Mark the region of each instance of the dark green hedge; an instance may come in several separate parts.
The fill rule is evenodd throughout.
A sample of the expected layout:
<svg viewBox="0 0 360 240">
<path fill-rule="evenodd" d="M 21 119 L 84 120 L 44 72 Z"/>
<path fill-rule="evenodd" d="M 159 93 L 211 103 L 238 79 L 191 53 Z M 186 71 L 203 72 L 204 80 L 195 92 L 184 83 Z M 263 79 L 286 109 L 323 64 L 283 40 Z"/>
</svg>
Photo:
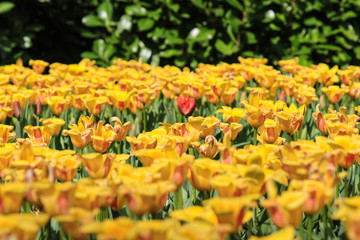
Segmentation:
<svg viewBox="0 0 360 240">
<path fill-rule="evenodd" d="M 360 19 L 358 15 L 360 8 L 360 0 L 274 0 L 270 1 L 256 0 L 164 0 L 143 1 L 131 0 L 105 1 L 69 0 L 20 0 L 0 3 L 0 64 L 12 63 L 20 56 L 26 61 L 31 58 L 42 59 L 52 62 L 57 61 L 68 63 L 77 61 L 82 57 L 95 58 L 100 65 L 109 64 L 113 58 L 118 57 L 125 59 L 140 59 L 149 63 L 162 65 L 169 64 L 196 67 L 199 62 L 216 64 L 220 61 L 235 62 L 238 56 L 249 57 L 267 57 L 275 65 L 277 60 L 299 56 L 302 64 L 323 62 L 333 65 L 360 64 Z"/>
</svg>

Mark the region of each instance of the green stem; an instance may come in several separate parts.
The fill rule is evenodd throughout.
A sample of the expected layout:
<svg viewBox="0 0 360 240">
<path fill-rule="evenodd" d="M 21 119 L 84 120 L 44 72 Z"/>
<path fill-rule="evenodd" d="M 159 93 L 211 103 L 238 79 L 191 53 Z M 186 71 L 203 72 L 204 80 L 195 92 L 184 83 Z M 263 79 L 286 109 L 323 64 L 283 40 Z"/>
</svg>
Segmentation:
<svg viewBox="0 0 360 240">
<path fill-rule="evenodd" d="M 344 197 L 346 198 L 348 195 L 348 179 L 347 175 L 344 179 Z"/>
<path fill-rule="evenodd" d="M 145 107 L 142 112 L 143 127 L 143 131 L 147 132 L 145 131 L 147 131 L 146 126 L 146 114 Z"/>
<path fill-rule="evenodd" d="M 252 221 L 249 221 L 248 224 L 248 225 L 247 239 L 251 239 L 250 238 L 252 234 Z"/>
<path fill-rule="evenodd" d="M 313 232 L 312 225 L 312 216 L 308 216 L 308 224 L 307 228 L 308 234 L 307 238 L 308 240 L 312 240 L 312 230 Z"/>
<path fill-rule="evenodd" d="M 322 213 L 323 211 L 323 217 L 322 215 L 323 219 L 324 233 L 324 238 L 322 239 L 328 239 L 327 230 L 327 221 L 328 223 L 327 216 L 327 208 L 326 204 L 323 208 Z"/>
<path fill-rule="evenodd" d="M 195 204 L 197 197 L 197 190 L 193 187 L 192 197 L 193 199 L 193 203 Z"/>
<path fill-rule="evenodd" d="M 150 217 L 148 211 L 145 215 L 145 219 L 149 221 L 150 219 Z"/>
<path fill-rule="evenodd" d="M 254 226 L 255 230 L 259 231 L 258 230 L 257 215 L 257 211 L 258 207 L 257 207 L 253 209 L 253 218 Z"/>
<path fill-rule="evenodd" d="M 117 142 L 117 154 L 120 154 L 121 152 L 121 142 Z"/>
<path fill-rule="evenodd" d="M 183 209 L 183 200 L 182 191 L 182 187 L 179 187 L 175 192 L 175 206 L 176 210 Z"/>
<path fill-rule="evenodd" d="M 257 144 L 257 129 L 255 128 L 253 128 L 254 133 L 253 138 L 253 145 L 256 146 Z"/>
</svg>

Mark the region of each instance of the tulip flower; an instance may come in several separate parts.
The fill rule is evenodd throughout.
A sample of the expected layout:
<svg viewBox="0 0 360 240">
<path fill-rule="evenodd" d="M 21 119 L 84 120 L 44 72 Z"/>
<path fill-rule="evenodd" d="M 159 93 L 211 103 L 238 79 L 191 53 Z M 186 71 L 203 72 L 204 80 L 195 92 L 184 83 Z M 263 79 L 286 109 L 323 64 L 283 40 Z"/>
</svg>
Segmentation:
<svg viewBox="0 0 360 240">
<path fill-rule="evenodd" d="M 303 181 L 293 180 L 291 181 L 289 187 L 289 191 L 305 191 L 308 195 L 308 199 L 304 203 L 303 207 L 303 211 L 307 214 L 312 216 L 321 211 L 321 210 L 326 204 L 330 203 L 333 198 L 334 194 L 334 188 L 327 188 L 324 183 L 314 180 L 307 179 Z"/>
<path fill-rule="evenodd" d="M 18 214 L 0 215 L 0 226 L 1 224 L 0 237 L 2 239 L 21 239 L 28 240 L 35 239 L 38 231 L 48 222 L 49 218 L 50 217 L 46 214 L 35 215 L 28 213 L 24 213 L 22 214 Z"/>
<path fill-rule="evenodd" d="M 291 135 L 293 135 L 298 131 L 300 130 L 301 124 L 302 124 L 306 109 L 306 105 L 302 105 L 298 110 L 295 104 L 291 103 L 290 108 L 285 105 L 283 111 L 274 114 L 278 117 L 280 126 L 283 131 Z"/>
<path fill-rule="evenodd" d="M 180 113 L 186 116 L 190 116 L 193 112 L 195 109 L 196 103 L 195 98 L 190 97 L 185 95 L 180 95 L 177 99 L 177 105 L 179 109 Z"/>
<path fill-rule="evenodd" d="M 111 168 L 114 157 L 115 159 L 115 154 L 111 153 L 102 155 L 103 154 L 97 153 L 88 153 L 90 154 L 85 154 L 79 155 L 80 158 L 87 172 L 91 178 L 96 179 L 102 178 L 106 178 Z"/>
<path fill-rule="evenodd" d="M 215 227 L 214 225 L 201 221 L 196 221 L 186 224 L 180 226 L 182 227 L 177 228 L 170 232 L 169 237 L 169 239 L 206 239 L 213 240 L 226 239 L 226 237 L 229 231 L 229 227 L 225 226 L 220 227 Z"/>
<path fill-rule="evenodd" d="M 49 126 L 49 130 L 51 131 L 50 135 L 53 136 L 55 136 L 59 134 L 63 125 L 65 125 L 65 121 L 63 119 L 57 118 L 51 118 L 45 119 L 41 118 L 40 121 L 41 122 L 45 125 L 43 126 Z"/>
<path fill-rule="evenodd" d="M 33 142 L 36 143 L 48 145 L 51 139 L 51 135 L 52 131 L 49 125 L 43 126 L 33 126 L 29 125 L 24 128 L 25 131 Z"/>
<path fill-rule="evenodd" d="M 184 209 L 176 210 L 170 212 L 170 216 L 174 219 L 181 221 L 187 222 L 202 221 L 207 222 L 214 225 L 218 225 L 218 221 L 216 216 L 212 209 L 209 207 L 191 206 L 193 207 L 188 207 Z"/>
<path fill-rule="evenodd" d="M 216 145 L 217 141 L 215 137 L 213 136 L 207 136 L 205 139 L 205 143 L 203 144 L 198 143 L 200 142 L 193 142 L 192 144 L 193 146 L 200 154 L 202 156 L 205 158 L 208 158 L 213 159 L 218 153 L 218 146 Z"/>
<path fill-rule="evenodd" d="M 130 143 L 132 148 L 131 148 L 133 152 L 138 150 L 145 149 L 152 149 L 156 147 L 157 145 L 157 138 L 154 137 L 149 134 L 145 134 L 139 134 L 138 137 L 126 137 L 126 141 Z"/>
<path fill-rule="evenodd" d="M 120 119 L 116 117 L 112 117 L 110 120 L 111 122 L 115 122 L 115 126 L 110 128 L 112 128 L 112 129 L 116 134 L 114 141 L 119 142 L 120 142 L 125 139 L 126 136 L 128 132 L 131 128 L 131 123 L 129 122 L 127 122 L 123 124 L 122 123 Z M 109 126 L 108 124 L 107 126 Z"/>
<path fill-rule="evenodd" d="M 247 210 L 250 207 L 255 207 L 256 205 L 255 201 L 261 196 L 255 195 L 245 195 L 245 196 L 233 198 L 221 198 L 217 197 L 203 201 L 203 204 L 212 208 L 214 212 L 217 217 L 220 224 L 229 225 L 232 233 L 239 231 L 244 223 L 252 219 L 252 213 Z"/>
<path fill-rule="evenodd" d="M 44 72 L 46 67 L 49 66 L 49 63 L 46 62 L 41 60 L 32 60 L 32 58 L 29 62 L 29 66 L 32 66 L 33 70 L 38 73 L 41 74 Z"/>
<path fill-rule="evenodd" d="M 91 134 L 92 143 L 91 145 L 93 149 L 97 152 L 103 153 L 104 152 L 109 148 L 111 143 L 115 140 L 116 134 L 116 132 L 103 125 L 104 123 L 103 121 L 99 121 L 97 124 L 96 128 L 92 128 L 92 136 Z"/>
<path fill-rule="evenodd" d="M 86 109 L 86 105 L 84 99 L 89 98 L 89 94 L 80 94 L 76 95 L 72 94 L 74 95 L 70 95 L 70 102 L 71 106 L 73 106 L 76 110 L 80 111 L 80 112 L 85 110 Z"/>
<path fill-rule="evenodd" d="M 120 217 L 112 220 L 106 220 L 103 222 L 97 222 L 89 223 L 81 227 L 79 230 L 85 234 L 85 233 L 89 234 L 94 233 L 98 239 L 109 239 L 126 240 L 130 238 L 132 233 L 132 231 L 131 230 L 135 228 L 135 223 L 131 219 L 124 217 Z"/>
<path fill-rule="evenodd" d="M 266 115 L 271 112 L 270 111 L 269 109 L 262 109 L 259 102 L 260 101 L 258 92 L 252 92 L 249 97 L 249 104 L 246 100 L 241 103 L 245 108 L 247 112 L 247 121 L 249 125 L 256 129 L 260 127 L 265 121 L 266 119 Z"/>
<path fill-rule="evenodd" d="M 284 141 L 284 139 L 280 138 L 281 129 L 280 128 L 279 122 L 269 119 L 267 119 L 264 123 L 259 129 L 260 136 L 258 136 L 258 140 L 263 144 L 265 143 L 270 144 L 275 144 L 279 145 L 283 143 Z"/>
<path fill-rule="evenodd" d="M 57 115 L 55 116 L 59 116 L 68 108 L 69 103 L 68 99 L 63 97 L 57 96 L 53 96 L 46 99 L 47 103 L 49 106 L 53 114 Z"/>
<path fill-rule="evenodd" d="M 134 230 L 132 234 L 130 235 L 134 235 L 134 239 L 147 239 L 149 240 L 168 239 L 169 233 L 180 226 L 179 222 L 173 219 L 165 219 L 163 220 L 141 221 L 137 223 L 137 227 L 132 230 Z"/>
<path fill-rule="evenodd" d="M 246 112 L 244 109 L 238 108 L 231 108 L 226 106 L 222 106 L 222 109 L 216 111 L 215 113 L 222 113 L 224 121 L 228 121 L 231 125 L 232 122 L 238 123 L 240 122 L 242 118 L 246 116 Z"/>
<path fill-rule="evenodd" d="M 360 213 L 360 209 L 359 202 L 360 198 L 359 196 L 355 196 L 351 198 L 341 198 L 337 200 L 336 205 L 339 207 L 332 217 L 332 218 L 336 220 L 340 220 L 345 223 L 345 230 L 347 238 L 351 240 L 355 240 L 359 238 L 360 235 L 357 227 L 360 222 L 359 217 Z"/>
<path fill-rule="evenodd" d="M 4 147 L 0 147 L 0 172 L 5 169 L 9 167 L 10 165 L 10 161 L 13 156 L 14 148 L 6 146 Z"/>
<path fill-rule="evenodd" d="M 332 85 L 334 86 L 324 87 L 320 90 L 326 94 L 329 101 L 333 104 L 335 104 L 339 102 L 344 95 L 345 95 L 346 91 L 344 88 L 340 88 L 340 87 L 336 85 Z"/>
<path fill-rule="evenodd" d="M 230 123 L 232 124 L 222 123 L 220 123 L 220 128 L 224 135 L 226 135 L 228 132 L 230 135 L 231 142 L 232 141 L 236 138 L 239 133 L 243 128 L 243 125 L 235 122 Z"/>
<path fill-rule="evenodd" d="M 281 196 L 277 196 L 277 186 L 271 181 L 267 181 L 266 187 L 268 194 L 268 199 L 265 200 L 260 204 L 267 209 L 272 221 L 277 227 L 281 229 L 290 226 L 296 227 L 301 222 L 302 218 L 302 209 L 305 202 L 308 198 L 307 194 L 302 191 L 296 191 L 288 192 L 290 191 L 283 192 Z"/>
<path fill-rule="evenodd" d="M 289 226 L 282 229 L 267 236 L 261 237 L 252 237 L 248 239 L 251 240 L 279 240 L 277 239 L 286 240 L 293 240 L 294 238 L 295 232 L 295 228 L 291 226 Z"/>
<path fill-rule="evenodd" d="M 117 195 L 116 190 L 109 186 L 107 182 L 103 179 L 98 181 L 92 180 L 88 178 L 83 178 L 77 183 L 77 187 L 75 193 L 75 200 L 74 207 L 80 207 L 87 210 L 91 211 L 95 210 L 99 208 L 106 208 L 112 205 L 115 199 L 115 195 Z"/>
<path fill-rule="evenodd" d="M 123 91 L 108 91 L 107 94 L 111 101 L 113 106 L 120 110 L 120 111 L 124 111 L 126 108 L 130 107 L 130 102 L 132 97 L 135 92 L 134 90 L 133 90 L 129 92 Z"/>
<path fill-rule="evenodd" d="M 107 97 L 102 97 L 98 96 L 100 97 L 91 97 L 84 99 L 85 104 L 90 114 L 95 115 L 93 116 L 98 116 L 101 112 L 105 104 L 109 104 L 109 101 Z"/>
<path fill-rule="evenodd" d="M 75 201 L 75 194 L 76 186 L 71 183 L 63 183 L 61 184 L 50 184 L 48 188 L 43 189 L 38 192 L 40 201 L 43 206 L 46 213 L 52 216 L 63 214 L 68 214 Z"/>
<path fill-rule="evenodd" d="M 60 215 L 55 217 L 55 220 L 58 221 L 65 230 L 68 235 L 72 238 L 78 240 L 87 239 L 90 235 L 89 233 L 85 233 L 81 231 L 81 227 L 91 223 L 94 222 L 98 211 L 94 210 L 95 211 L 90 211 L 80 208 L 72 208 L 69 210 L 69 214 L 65 215 Z"/>
<path fill-rule="evenodd" d="M 57 159 L 56 158 L 55 173 L 56 177 L 60 179 L 63 182 L 71 181 L 75 178 L 78 168 L 81 164 L 81 160 L 80 162 L 76 157 L 77 156 L 64 156 Z"/>
<path fill-rule="evenodd" d="M 23 183 L 8 183 L 6 184 L 1 184 L 0 187 L 0 213 L 2 214 L 19 213 L 22 203 L 24 197 L 27 190 L 27 186 Z"/>
<path fill-rule="evenodd" d="M 190 165 L 189 170 L 188 177 L 190 182 L 193 187 L 200 191 L 209 191 L 213 189 L 213 188 L 210 183 L 210 179 L 214 176 L 221 171 L 220 168 L 220 163 L 216 161 L 206 158 L 202 158 L 204 159 L 198 159 L 196 160 Z"/>
<path fill-rule="evenodd" d="M 149 213 L 156 213 L 162 209 L 167 199 L 169 193 L 175 190 L 175 186 L 173 183 L 166 181 L 154 183 L 137 183 L 136 185 L 132 185 L 124 186 L 123 191 L 126 198 L 128 202 L 128 206 L 133 213 L 138 216 L 141 216 L 148 212 Z"/>
<path fill-rule="evenodd" d="M 12 132 L 9 131 L 12 131 L 14 128 L 14 126 L 7 125 L 1 124 L 0 125 L 0 143 L 5 143 L 9 142 L 9 140 L 15 137 L 16 137 L 16 133 Z"/>
<path fill-rule="evenodd" d="M 210 135 L 213 135 L 216 128 L 220 123 L 220 120 L 215 117 L 211 116 L 204 118 L 202 123 L 201 124 L 200 138 L 204 139 L 205 138 Z"/>
</svg>

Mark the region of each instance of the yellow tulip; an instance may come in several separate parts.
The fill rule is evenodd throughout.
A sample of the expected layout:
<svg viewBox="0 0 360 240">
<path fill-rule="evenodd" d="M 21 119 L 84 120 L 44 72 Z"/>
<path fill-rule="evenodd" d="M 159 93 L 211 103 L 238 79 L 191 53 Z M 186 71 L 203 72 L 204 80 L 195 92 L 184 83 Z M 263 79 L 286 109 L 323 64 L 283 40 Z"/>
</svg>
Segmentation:
<svg viewBox="0 0 360 240">
<path fill-rule="evenodd" d="M 0 187 L 0 213 L 2 214 L 19 213 L 22 203 L 24 197 L 27 190 L 27 186 L 23 183 L 8 183 L 6 184 L 1 184 Z"/>
<path fill-rule="evenodd" d="M 249 104 L 246 100 L 241 103 L 245 108 L 247 112 L 247 120 L 248 124 L 254 128 L 258 128 L 264 123 L 266 119 L 266 115 L 272 112 L 268 109 L 263 109 L 260 105 L 260 99 L 259 92 L 252 92 L 249 97 Z"/>
<path fill-rule="evenodd" d="M 221 198 L 217 197 L 203 201 L 203 204 L 212 208 L 220 224 L 228 225 L 231 227 L 229 231 L 233 233 L 241 230 L 242 224 L 250 220 L 252 216 L 252 213 L 248 211 L 248 207 L 256 207 L 256 201 L 261 195 L 245 195 L 245 196 L 229 198 Z"/>
<path fill-rule="evenodd" d="M 29 125 L 24 128 L 24 129 L 32 141 L 32 142 L 42 144 L 48 145 L 51 139 L 51 130 L 50 126 L 46 125 L 47 126 L 33 126 Z"/>
<path fill-rule="evenodd" d="M 70 209 L 74 204 L 75 200 L 75 192 L 76 186 L 71 183 L 63 183 L 59 184 L 50 184 L 48 188 L 42 189 L 38 192 L 40 201 L 43 206 L 46 213 L 52 216 L 69 213 Z"/>
<path fill-rule="evenodd" d="M 104 152 L 109 148 L 111 143 L 115 140 L 116 135 L 115 131 L 105 126 L 103 126 L 104 122 L 100 120 L 97 124 L 97 126 L 91 129 L 92 131 L 91 140 L 92 138 L 92 143 L 91 145 L 93 149 L 97 152 L 103 153 Z"/>
<path fill-rule="evenodd" d="M 266 120 L 263 125 L 259 127 L 259 130 L 260 136 L 258 136 L 258 140 L 262 143 L 272 144 L 276 143 L 276 144 L 280 145 L 282 140 L 283 139 L 279 138 L 281 132 L 281 128 L 280 127 L 279 122 L 275 121 L 271 119 L 266 119 Z"/>
<path fill-rule="evenodd" d="M 49 216 L 46 214 L 35 215 L 27 213 L 21 214 L 0 215 L 0 223 L 1 227 L 0 232 L 0 239 L 17 239 L 30 240 L 35 239 L 37 233 L 39 229 L 45 225 L 49 221 Z"/>
<path fill-rule="evenodd" d="M 14 126 L 7 125 L 1 124 L 0 125 L 0 143 L 5 143 L 9 142 L 9 140 L 15 137 L 16 137 L 16 133 L 12 132 L 9 131 L 12 131 L 14 128 Z"/>
<path fill-rule="evenodd" d="M 111 129 L 116 133 L 115 140 L 113 141 L 120 142 L 125 139 L 126 136 L 129 131 L 132 127 L 130 122 L 127 122 L 123 124 L 122 123 L 120 119 L 116 117 L 112 117 L 110 120 L 111 122 L 115 122 L 115 126 Z"/>
<path fill-rule="evenodd" d="M 238 108 L 231 108 L 226 106 L 222 106 L 222 109 L 216 111 L 215 113 L 222 113 L 224 121 L 231 123 L 233 122 L 238 123 L 240 122 L 242 118 L 246 116 L 246 112 L 244 109 Z"/>
<path fill-rule="evenodd" d="M 88 153 L 90 154 L 85 154 L 79 155 L 80 158 L 87 172 L 91 178 L 96 179 L 102 178 L 106 178 L 109 173 L 110 172 L 113 160 L 115 158 L 115 154 L 111 153 L 102 155 L 103 154 L 97 153 Z"/>
<path fill-rule="evenodd" d="M 59 134 L 63 125 L 65 125 L 65 121 L 62 119 L 58 118 L 54 118 L 42 119 L 41 117 L 40 122 L 42 122 L 44 126 L 49 126 L 49 130 L 51 131 L 50 135 L 53 136 L 55 136 Z"/>
<path fill-rule="evenodd" d="M 88 238 L 90 234 L 89 233 L 85 233 L 81 231 L 82 226 L 89 224 L 95 221 L 95 218 L 98 213 L 96 210 L 90 211 L 80 208 L 71 208 L 68 214 L 64 215 L 60 215 L 55 217 L 55 220 L 58 221 L 65 230 L 68 235 L 72 238 L 77 240 L 88 239 Z"/>
<path fill-rule="evenodd" d="M 128 202 L 128 206 L 133 213 L 138 216 L 142 216 L 146 213 L 156 213 L 162 209 L 167 199 L 169 193 L 175 190 L 175 186 L 172 182 L 168 181 L 160 181 L 162 182 L 150 183 L 140 183 L 128 185 L 123 187 L 124 195 Z"/>
<path fill-rule="evenodd" d="M 68 99 L 60 96 L 53 96 L 46 99 L 47 103 L 49 106 L 53 114 L 57 115 L 55 116 L 60 116 L 68 107 L 69 109 L 69 103 Z"/>
<path fill-rule="evenodd" d="M 296 191 L 288 192 L 290 191 L 283 192 L 281 196 L 277 196 L 277 187 L 272 181 L 268 181 L 266 187 L 268 194 L 268 199 L 265 200 L 260 204 L 267 209 L 272 221 L 277 227 L 281 229 L 290 226 L 296 227 L 301 222 L 302 218 L 302 212 L 303 206 L 305 202 L 308 198 L 306 192 L 300 191 Z"/>
</svg>

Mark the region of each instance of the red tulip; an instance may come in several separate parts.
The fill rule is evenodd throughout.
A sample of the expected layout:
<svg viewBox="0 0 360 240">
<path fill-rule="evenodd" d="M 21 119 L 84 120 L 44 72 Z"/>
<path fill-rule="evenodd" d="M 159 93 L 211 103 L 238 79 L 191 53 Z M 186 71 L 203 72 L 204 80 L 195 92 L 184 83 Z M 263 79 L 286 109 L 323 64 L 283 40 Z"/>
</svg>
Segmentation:
<svg viewBox="0 0 360 240">
<path fill-rule="evenodd" d="M 177 103 L 180 111 L 182 115 L 188 116 L 192 114 L 195 108 L 196 102 L 195 103 L 195 98 L 187 97 L 189 96 L 184 96 L 180 95 L 177 100 Z"/>
</svg>

